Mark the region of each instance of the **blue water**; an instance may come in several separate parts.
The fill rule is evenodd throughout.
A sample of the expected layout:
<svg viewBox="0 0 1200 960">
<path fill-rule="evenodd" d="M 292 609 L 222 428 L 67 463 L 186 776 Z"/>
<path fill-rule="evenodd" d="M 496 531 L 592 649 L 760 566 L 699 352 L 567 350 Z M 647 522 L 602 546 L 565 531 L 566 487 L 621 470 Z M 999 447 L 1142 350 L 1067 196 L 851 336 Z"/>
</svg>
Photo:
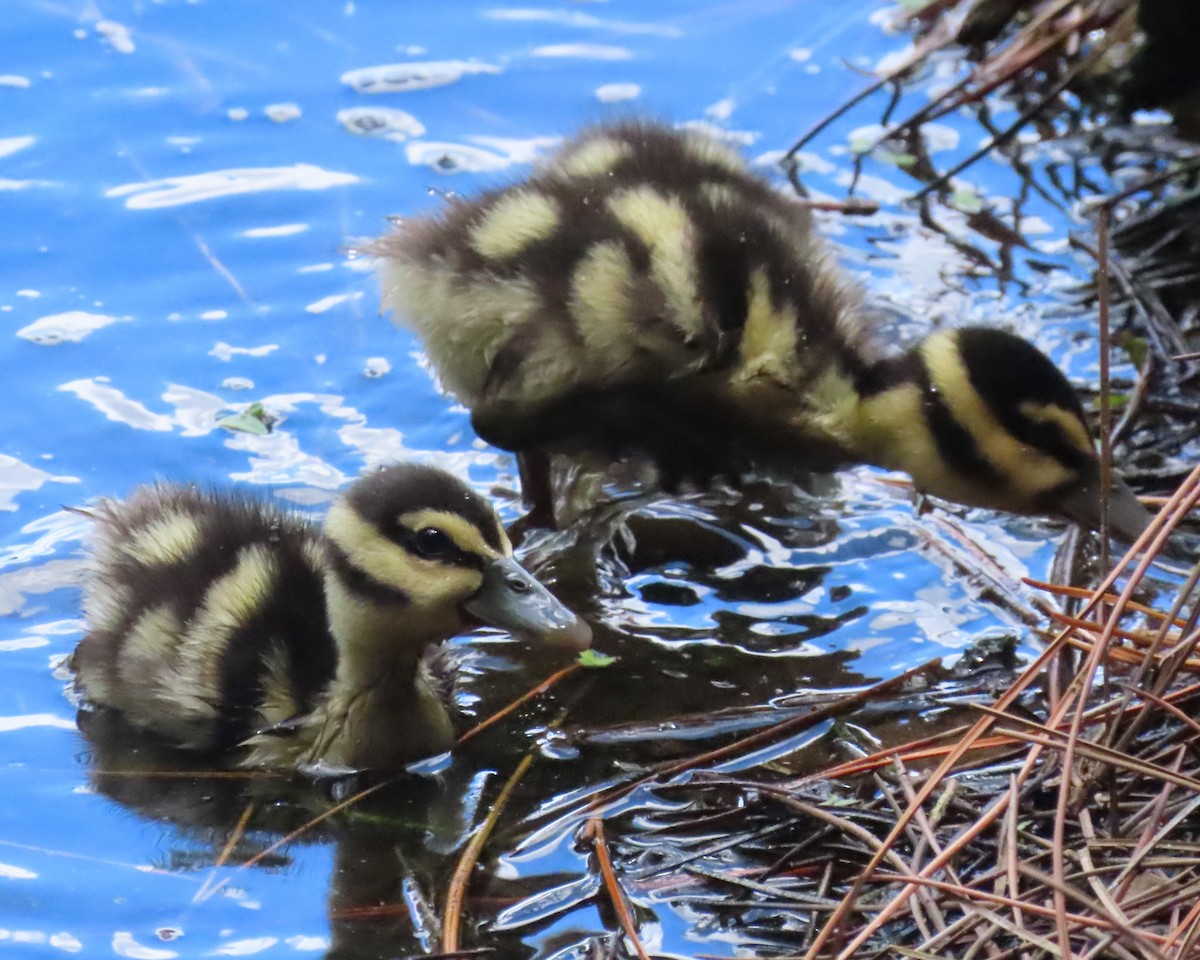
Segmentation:
<svg viewBox="0 0 1200 960">
<path fill-rule="evenodd" d="M 23 957 L 103 957 L 393 955 L 433 941 L 401 911 L 355 926 L 329 904 L 355 901 L 355 871 L 407 878 L 440 906 L 455 838 L 430 841 L 420 806 L 405 840 L 371 843 L 353 821 L 296 846 L 269 867 L 207 869 L 246 798 L 224 809 L 205 780 L 172 808 L 173 780 L 123 792 L 116 777 L 94 779 L 58 663 L 81 636 L 77 589 L 86 521 L 62 509 L 160 478 L 259 485 L 313 509 L 367 465 L 406 456 L 441 463 L 485 489 L 514 487 L 512 460 L 474 440 L 465 411 L 438 394 L 410 337 L 379 318 L 374 277 L 347 249 L 384 229 L 386 216 L 434 209 L 443 191 L 469 192 L 522 175 L 530 159 L 585 122 L 632 112 L 713 125 L 771 174 L 779 151 L 865 81 L 856 72 L 907 41 L 880 31 L 877 1 L 777 0 L 575 3 L 516 9 L 492 4 L 259 0 L 255 3 L 7 0 L 0 40 L 0 372 L 0 780 L 0 951 Z M 915 517 L 905 493 L 860 470 L 810 493 L 768 495 L 749 505 L 698 498 L 649 510 L 652 522 L 682 516 L 691 543 L 706 528 L 721 542 L 674 561 L 650 551 L 603 562 L 585 610 L 599 626 L 599 645 L 625 664 L 578 687 L 578 721 L 592 728 L 723 706 L 760 704 L 804 686 L 861 683 L 958 650 L 980 635 L 1020 628 L 930 545 L 947 531 Z M 1003 286 L 979 272 L 893 202 L 912 186 L 896 168 L 870 160 L 857 192 L 886 201 L 869 221 L 826 220 L 845 265 L 868 283 L 874 300 L 914 324 L 1002 319 L 1051 350 L 1074 376 L 1093 376 L 1092 353 L 1071 340 L 1078 318 L 1043 324 L 1061 289 L 1087 273 L 1064 254 L 1064 211 L 1033 195 L 1023 213 L 1047 222 L 1039 259 L 1062 268 L 1050 276 L 1029 269 L 1018 251 L 1014 281 Z M 585 873 L 586 860 L 563 839 L 514 859 L 469 909 L 480 919 Z M 1047 524 L 974 515 L 963 526 L 1005 564 L 1004 582 L 1046 573 L 1059 531 Z M 483 714 L 560 664 L 493 642 L 473 653 L 467 687 Z M 878 121 L 882 98 L 836 124 L 807 149 L 805 182 L 819 194 L 846 195 L 854 131 Z M 482 770 L 506 775 L 549 709 L 509 725 L 504 739 L 457 759 L 441 786 L 459 805 Z M 508 937 L 536 956 L 568 956 L 603 924 L 592 906 L 580 905 Z M 347 72 L 396 63 L 426 63 L 442 84 L 371 94 L 342 81 Z M 580 764 L 545 758 L 526 806 L 606 773 L 619 754 Z M 257 401 L 279 420 L 267 437 L 227 431 L 217 423 Z M 664 951 L 695 951 L 702 936 L 660 899 Z M 977 174 L 1002 209 L 1017 183 L 1002 164 L 986 163 Z M 942 164 L 974 148 L 978 130 L 951 119 Z M 351 132 L 337 115 L 366 107 L 382 133 Z M 798 573 L 764 596 L 738 587 L 781 569 Z M 948 227 L 967 234 L 961 215 L 943 210 Z M 702 943 L 710 955 L 733 949 L 725 939 Z M 383 900 L 415 902 L 395 884 Z M 268 824 L 257 836 L 261 848 L 279 834 Z"/>
</svg>

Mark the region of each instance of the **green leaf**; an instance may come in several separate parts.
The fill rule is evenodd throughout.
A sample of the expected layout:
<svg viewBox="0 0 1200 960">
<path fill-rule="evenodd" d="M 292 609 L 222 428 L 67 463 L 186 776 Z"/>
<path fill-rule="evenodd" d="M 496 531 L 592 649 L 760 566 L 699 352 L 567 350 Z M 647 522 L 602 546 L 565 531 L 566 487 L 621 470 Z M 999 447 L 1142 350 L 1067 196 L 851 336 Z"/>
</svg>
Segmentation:
<svg viewBox="0 0 1200 960">
<path fill-rule="evenodd" d="M 978 213 L 982 211 L 984 207 L 983 201 L 975 190 L 968 186 L 958 186 L 950 198 L 950 205 L 961 212 L 969 214 Z"/>
<path fill-rule="evenodd" d="M 1145 361 L 1149 347 L 1147 339 L 1126 333 L 1121 337 L 1120 345 L 1126 352 L 1134 366 L 1141 369 Z"/>
<path fill-rule="evenodd" d="M 247 406 L 245 410 L 219 419 L 217 425 L 226 429 L 237 432 L 242 432 L 259 436 L 268 434 L 277 418 L 270 414 L 260 402 L 254 402 Z"/>
<path fill-rule="evenodd" d="M 606 667 L 616 662 L 617 657 L 602 654 L 592 649 L 583 650 L 579 655 L 578 660 L 580 664 L 586 667 Z"/>
<path fill-rule="evenodd" d="M 884 149 L 875 150 L 875 158 L 883 162 L 892 164 L 900 168 L 906 168 L 915 165 L 917 161 L 917 157 L 913 154 L 902 152 L 897 152 Z"/>
</svg>

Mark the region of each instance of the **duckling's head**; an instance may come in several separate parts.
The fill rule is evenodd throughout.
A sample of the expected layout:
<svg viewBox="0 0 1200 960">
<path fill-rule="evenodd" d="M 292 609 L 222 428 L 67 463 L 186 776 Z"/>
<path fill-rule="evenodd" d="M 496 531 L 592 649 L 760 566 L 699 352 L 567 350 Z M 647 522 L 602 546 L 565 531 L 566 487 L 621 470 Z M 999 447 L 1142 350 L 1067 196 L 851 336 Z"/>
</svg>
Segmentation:
<svg viewBox="0 0 1200 960">
<path fill-rule="evenodd" d="M 331 626 L 343 654 L 363 653 L 377 660 L 419 658 L 427 644 L 439 642 L 475 625 L 489 625 L 577 650 L 588 647 L 590 628 L 556 599 L 513 558 L 511 544 L 491 505 L 460 481 L 441 470 L 411 463 L 382 468 L 359 480 L 333 505 L 325 521 L 326 587 Z"/>
<path fill-rule="evenodd" d="M 1078 397 L 1067 379 L 1043 353 L 1022 338 L 994 329 L 977 327 L 936 332 L 895 365 L 901 372 L 890 385 L 866 400 L 864 406 L 874 412 L 879 439 L 892 453 L 879 461 L 907 471 L 920 491 L 961 503 L 1035 515 L 1056 515 L 1098 530 L 1102 516 L 1099 460 Z M 1135 540 L 1149 523 L 1149 515 L 1125 483 L 1114 476 L 1109 499 L 1110 529 L 1125 540 Z"/>
</svg>

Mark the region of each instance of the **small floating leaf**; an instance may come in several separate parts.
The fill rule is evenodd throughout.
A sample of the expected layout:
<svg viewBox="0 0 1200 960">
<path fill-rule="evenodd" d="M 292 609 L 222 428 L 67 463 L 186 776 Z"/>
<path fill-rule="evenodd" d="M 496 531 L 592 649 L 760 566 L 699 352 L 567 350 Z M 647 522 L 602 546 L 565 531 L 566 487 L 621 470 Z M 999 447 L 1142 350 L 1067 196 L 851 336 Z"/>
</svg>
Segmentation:
<svg viewBox="0 0 1200 960">
<path fill-rule="evenodd" d="M 603 654 L 591 649 L 581 651 L 578 660 L 581 665 L 587 667 L 607 667 L 616 661 L 617 657 Z"/>
<path fill-rule="evenodd" d="M 223 417 L 217 421 L 218 426 L 237 432 L 242 432 L 259 436 L 268 434 L 277 419 L 267 411 L 261 403 L 254 402 L 238 413 Z"/>
<path fill-rule="evenodd" d="M 913 166 L 917 161 L 917 157 L 913 154 L 902 152 L 896 152 L 884 149 L 877 149 L 874 154 L 875 158 L 883 162 L 892 164 L 900 168 L 905 168 Z"/>
<path fill-rule="evenodd" d="M 959 186 L 955 190 L 950 199 L 951 206 L 963 213 L 971 214 L 981 212 L 984 206 L 982 200 L 973 188 L 966 186 Z"/>
</svg>

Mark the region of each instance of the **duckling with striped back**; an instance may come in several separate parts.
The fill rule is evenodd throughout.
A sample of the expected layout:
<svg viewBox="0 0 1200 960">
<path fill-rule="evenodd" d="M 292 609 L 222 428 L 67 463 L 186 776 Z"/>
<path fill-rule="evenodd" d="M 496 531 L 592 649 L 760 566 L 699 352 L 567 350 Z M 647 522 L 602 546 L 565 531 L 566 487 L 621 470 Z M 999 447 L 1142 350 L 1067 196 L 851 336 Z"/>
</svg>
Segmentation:
<svg viewBox="0 0 1200 960">
<path fill-rule="evenodd" d="M 510 543 L 490 503 L 443 470 L 407 464 L 382 468 L 358 480 L 333 504 L 322 526 L 258 498 L 163 485 L 140 488 L 125 502 L 104 501 L 98 506 L 84 604 L 88 630 L 70 660 L 78 690 L 91 706 L 119 711 L 127 721 L 187 750 L 231 756 L 244 766 L 280 769 L 335 770 L 394 767 L 450 748 L 454 737 L 445 684 L 431 652 L 443 641 L 474 625 L 486 624 L 576 650 L 588 646 L 591 631 L 514 560 Z"/>
<path fill-rule="evenodd" d="M 554 522 L 548 456 L 586 453 L 613 460 L 632 454 L 652 459 L 665 486 L 761 471 L 790 475 L 865 463 L 908 473 L 917 490 L 959 503 L 1027 514 L 1060 516 L 1097 529 L 1102 509 L 1100 466 L 1082 407 L 1068 380 L 1043 353 L 1016 335 L 984 327 L 938 330 L 908 352 L 883 350 L 860 292 L 844 279 L 813 231 L 809 210 L 748 170 L 739 155 L 708 135 L 647 122 L 620 122 L 584 131 L 526 181 L 470 199 L 453 198 L 439 214 L 406 221 L 364 249 L 379 258 L 385 308 L 418 334 L 443 385 L 470 409 L 479 436 L 518 455 L 524 492 L 537 522 Z M 1110 496 L 1110 529 L 1130 540 L 1143 531 L 1149 516 L 1128 487 L 1115 477 Z"/>
</svg>

